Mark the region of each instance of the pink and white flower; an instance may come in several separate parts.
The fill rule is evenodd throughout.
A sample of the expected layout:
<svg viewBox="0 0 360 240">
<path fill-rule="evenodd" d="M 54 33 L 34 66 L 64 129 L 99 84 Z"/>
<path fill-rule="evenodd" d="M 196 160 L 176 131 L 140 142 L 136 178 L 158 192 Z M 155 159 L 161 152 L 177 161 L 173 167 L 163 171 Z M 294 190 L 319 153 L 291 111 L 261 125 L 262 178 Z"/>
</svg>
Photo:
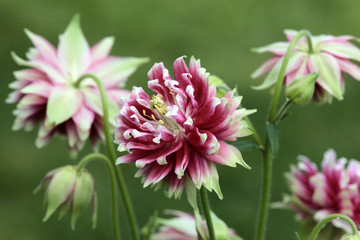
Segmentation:
<svg viewBox="0 0 360 240">
<path fill-rule="evenodd" d="M 194 216 L 185 212 L 173 210 L 167 210 L 166 214 L 176 216 L 170 219 L 165 219 L 161 218 L 157 219 L 157 223 L 160 224 L 160 229 L 150 237 L 151 240 L 197 240 L 199 234 L 202 238 L 200 239 L 209 239 L 208 229 L 207 228 L 206 222 L 196 211 Z M 211 211 L 211 216 L 213 221 L 215 232 L 216 239 L 229 240 L 240 240 L 243 239 L 236 235 L 235 231 L 233 229 L 226 227 L 228 226 Z"/>
<path fill-rule="evenodd" d="M 343 100 L 344 88 L 344 79 L 343 72 L 347 73 L 357 80 L 360 80 L 360 67 L 351 61 L 360 62 L 360 49 L 349 41 L 358 39 L 352 36 L 340 36 L 322 35 L 311 37 L 313 47 L 313 51 L 309 53 L 309 46 L 306 38 L 304 37 L 299 40 L 293 52 L 286 70 L 284 83 L 287 87 L 293 80 L 314 72 L 319 73 L 316 83 L 313 98 L 315 101 L 326 102 L 331 102 L 333 96 L 339 100 Z M 283 60 L 288 47 L 293 38 L 298 34 L 298 31 L 290 30 L 284 30 L 285 34 L 289 42 L 276 42 L 253 50 L 258 53 L 271 52 L 275 55 L 258 68 L 255 72 L 252 73 L 252 78 L 257 78 L 266 73 L 268 73 L 263 83 L 254 89 L 264 89 L 272 86 L 276 83 Z"/>
<path fill-rule="evenodd" d="M 94 146 L 103 136 L 103 117 L 102 106 L 98 87 L 92 79 L 84 79 L 79 86 L 75 86 L 77 81 L 82 75 L 89 73 L 96 75 L 104 84 L 109 101 L 110 120 L 113 126 L 119 109 L 118 99 L 125 96 L 129 96 L 130 92 L 121 88 L 129 76 L 142 64 L 148 60 L 143 58 L 108 56 L 114 42 L 114 37 L 106 37 L 94 46 L 90 48 L 81 30 L 78 14 L 72 20 L 64 33 L 60 37 L 59 44 L 57 49 L 44 38 L 27 30 L 25 32 L 36 48 L 31 48 L 26 56 L 28 60 L 21 59 L 14 52 L 12 55 L 16 63 L 29 68 L 14 72 L 16 81 L 10 84 L 10 88 L 14 89 L 7 99 L 7 103 L 18 103 L 14 114 L 16 118 L 12 129 L 17 130 L 23 128 L 30 131 L 37 123 L 41 124 L 36 142 L 37 147 L 43 147 L 56 133 L 68 136 L 69 151 L 74 154 L 81 149 L 89 137 Z"/>
<path fill-rule="evenodd" d="M 291 172 L 286 175 L 292 195 L 284 198 L 285 206 L 292 208 L 296 211 L 300 219 L 311 218 L 317 222 L 331 214 L 339 213 L 349 216 L 357 225 L 360 229 L 360 214 L 360 163 L 356 160 L 350 160 L 346 167 L 347 159 L 343 158 L 337 159 L 335 151 L 331 149 L 324 154 L 324 158 L 322 162 L 322 171 L 318 171 L 316 165 L 304 156 L 299 156 L 299 162 L 297 166 L 291 167 Z M 335 227 L 341 228 L 347 231 L 351 231 L 350 226 L 346 223 L 340 220 L 333 220 L 332 222 Z"/>
<path fill-rule="evenodd" d="M 187 192 L 188 198 L 196 196 L 196 190 L 203 186 L 210 191 L 214 190 L 221 199 L 222 196 L 218 181 L 219 177 L 216 168 L 216 164 L 220 164 L 235 167 L 237 163 L 249 169 L 240 152 L 237 148 L 227 143 L 227 141 L 234 141 L 251 133 L 243 117 L 256 111 L 239 108 L 242 97 L 234 97 L 234 92 L 229 92 L 220 98 L 216 97 L 216 88 L 209 85 L 208 78 L 209 74 L 200 66 L 200 62 L 191 57 L 189 69 L 181 56 L 174 63 L 174 79 L 169 75 L 169 71 L 164 67 L 163 63 L 156 63 L 148 73 L 149 80 L 148 87 L 156 93 L 151 98 L 141 87 L 134 87 L 130 99 L 122 104 L 120 114 L 117 118 L 118 127 L 115 131 L 115 140 L 119 145 L 118 151 L 127 151 L 131 152 L 117 159 L 117 164 L 135 162 L 139 169 L 135 176 L 143 178 L 144 187 L 151 185 L 157 188 L 167 183 L 169 197 L 179 198 L 185 185 Z"/>
</svg>

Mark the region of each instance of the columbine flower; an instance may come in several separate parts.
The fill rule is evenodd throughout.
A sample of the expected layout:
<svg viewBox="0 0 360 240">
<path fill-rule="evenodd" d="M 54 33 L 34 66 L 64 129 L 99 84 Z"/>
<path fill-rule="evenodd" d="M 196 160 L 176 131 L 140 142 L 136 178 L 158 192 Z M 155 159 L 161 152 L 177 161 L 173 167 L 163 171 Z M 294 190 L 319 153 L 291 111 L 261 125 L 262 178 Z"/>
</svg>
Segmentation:
<svg viewBox="0 0 360 240">
<path fill-rule="evenodd" d="M 82 170 L 82 172 L 77 172 L 76 166 L 65 166 L 56 169 L 46 174 L 40 185 L 35 189 L 35 193 L 44 188 L 46 188 L 45 195 L 45 202 L 47 206 L 47 210 L 43 221 L 47 221 L 55 211 L 59 211 L 59 219 L 63 218 L 67 213 L 71 213 L 71 226 L 74 230 L 76 221 L 81 213 L 86 209 L 91 202 L 93 206 L 93 213 L 92 217 L 93 227 L 96 227 L 96 215 L 97 217 L 95 183 L 93 177 L 86 170 Z"/>
<path fill-rule="evenodd" d="M 208 231 L 206 223 L 197 213 L 195 217 L 192 215 L 184 212 L 172 210 L 169 210 L 165 212 L 176 217 L 169 219 L 157 219 L 157 223 L 161 225 L 159 231 L 152 235 L 150 239 L 153 240 L 197 240 L 199 235 L 204 239 L 209 239 Z M 242 238 L 238 237 L 233 229 L 226 227 L 228 226 L 211 211 L 211 215 L 213 222 L 215 231 L 215 235 L 217 240 L 241 240 Z"/>
<path fill-rule="evenodd" d="M 346 168 L 347 159 L 343 158 L 337 159 L 335 151 L 330 149 L 324 154 L 324 158 L 322 162 L 322 171 L 318 171 L 316 165 L 307 158 L 303 156 L 299 156 L 299 162 L 297 167 L 293 166 L 290 173 L 286 174 L 292 195 L 285 197 L 284 202 L 286 206 L 294 209 L 297 213 L 300 219 L 309 218 L 318 221 L 331 214 L 340 213 L 348 216 L 360 227 L 360 196 L 360 162 L 351 159 Z M 347 223 L 341 220 L 331 220 L 334 226 L 350 232 L 351 228 Z"/>
<path fill-rule="evenodd" d="M 360 68 L 349 60 L 354 60 L 360 63 L 360 49 L 348 41 L 357 39 L 352 36 L 341 36 L 321 35 L 319 36 L 312 36 L 311 39 L 313 46 L 313 52 L 309 52 L 309 46 L 306 38 L 304 37 L 299 40 L 291 57 L 285 73 L 284 84 L 289 85 L 295 79 L 306 75 L 313 72 L 319 73 L 316 83 L 315 92 L 313 98 L 314 100 L 324 102 L 331 102 L 333 96 L 342 101 L 344 90 L 344 81 L 343 72 L 346 72 L 356 79 L 360 81 Z M 268 60 L 251 75 L 254 79 L 266 73 L 269 72 L 262 85 L 255 88 L 262 89 L 272 86 L 276 83 L 284 56 L 291 41 L 299 32 L 292 30 L 285 30 L 285 34 L 289 42 L 277 42 L 254 50 L 258 53 L 270 52 L 276 55 Z"/>
<path fill-rule="evenodd" d="M 16 119 L 12 129 L 17 130 L 23 128 L 30 131 L 39 121 L 41 125 L 36 143 L 38 147 L 44 146 L 55 133 L 67 135 L 69 148 L 73 154 L 82 148 L 85 142 L 89 136 L 94 146 L 103 135 L 102 106 L 99 91 L 94 81 L 86 79 L 77 87 L 76 82 L 81 76 L 87 73 L 93 74 L 101 79 L 105 87 L 109 100 L 110 123 L 115 124 L 115 117 L 119 109 L 118 98 L 129 95 L 129 91 L 119 88 L 126 80 L 146 59 L 129 57 L 116 57 L 108 56 L 114 41 L 113 37 L 106 37 L 94 46 L 90 48 L 81 30 L 79 22 L 79 16 L 75 16 L 60 39 L 57 50 L 46 39 L 27 30 L 25 32 L 36 48 L 31 48 L 27 54 L 28 60 L 24 60 L 12 53 L 14 59 L 18 65 L 29 67 L 29 69 L 14 72 L 16 81 L 10 84 L 11 88 L 16 89 L 8 96 L 7 103 L 18 103 L 17 108 L 14 112 Z"/>
<path fill-rule="evenodd" d="M 216 163 L 235 167 L 237 162 L 247 168 L 249 168 L 243 160 L 239 150 L 225 141 L 235 141 L 239 138 L 252 134 L 243 118 L 255 110 L 236 109 L 240 106 L 241 97 L 234 97 L 232 92 L 228 92 L 221 98 L 216 98 L 216 87 L 209 87 L 208 75 L 197 60 L 191 57 L 189 69 L 181 56 L 174 62 L 174 72 L 175 80 L 171 78 L 168 71 L 162 63 L 156 63 L 148 73 L 149 80 L 148 85 L 156 94 L 151 97 L 141 88 L 134 86 L 130 99 L 122 104 L 122 108 L 117 119 L 119 126 L 116 130 L 116 141 L 119 145 L 119 151 L 129 151 L 130 153 L 117 159 L 117 163 L 124 163 L 135 162 L 139 170 L 135 176 L 143 176 L 144 187 L 150 185 L 159 187 L 166 182 L 169 187 L 169 196 L 179 197 L 185 185 L 187 191 L 195 192 L 194 184 L 198 189 L 203 185 L 210 191 L 214 190 L 221 199 L 222 196 L 218 181 L 218 175 L 215 165 Z"/>
</svg>

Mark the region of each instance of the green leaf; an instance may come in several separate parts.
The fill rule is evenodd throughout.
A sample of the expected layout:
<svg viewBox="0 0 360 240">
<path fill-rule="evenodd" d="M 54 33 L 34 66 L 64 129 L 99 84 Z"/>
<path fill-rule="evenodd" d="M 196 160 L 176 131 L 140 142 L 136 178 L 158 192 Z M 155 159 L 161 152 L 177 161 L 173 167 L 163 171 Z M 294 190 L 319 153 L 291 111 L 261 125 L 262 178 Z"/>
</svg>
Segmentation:
<svg viewBox="0 0 360 240">
<path fill-rule="evenodd" d="M 301 238 L 299 234 L 300 233 L 295 232 L 295 234 L 297 238 L 297 240 L 301 240 Z"/>
<path fill-rule="evenodd" d="M 275 124 L 269 123 L 267 123 L 266 126 L 266 131 L 268 138 L 270 142 L 271 149 L 274 156 L 277 155 L 279 149 L 280 131 L 279 126 Z"/>
<path fill-rule="evenodd" d="M 234 146 L 239 150 L 242 151 L 253 150 L 258 148 L 258 145 L 253 141 L 248 140 L 246 141 L 242 141 L 230 142 L 228 143 Z"/>
</svg>

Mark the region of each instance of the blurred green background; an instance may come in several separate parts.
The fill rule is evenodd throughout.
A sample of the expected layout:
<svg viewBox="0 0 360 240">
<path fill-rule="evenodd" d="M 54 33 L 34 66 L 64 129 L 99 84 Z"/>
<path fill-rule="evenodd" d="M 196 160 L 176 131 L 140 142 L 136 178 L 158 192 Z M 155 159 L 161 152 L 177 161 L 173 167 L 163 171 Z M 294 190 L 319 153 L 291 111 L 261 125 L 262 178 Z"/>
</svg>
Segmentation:
<svg viewBox="0 0 360 240">
<path fill-rule="evenodd" d="M 12 50 L 23 56 L 31 44 L 22 30 L 26 28 L 43 36 L 56 45 L 59 37 L 75 13 L 81 13 L 82 28 L 90 44 L 94 44 L 104 36 L 113 35 L 116 39 L 112 54 L 122 56 L 151 57 L 151 62 L 139 69 L 128 81 L 128 89 L 133 85 L 146 86 L 147 72 L 154 62 L 163 61 L 170 70 L 174 59 L 182 55 L 200 57 L 202 65 L 211 73 L 220 76 L 231 86 L 237 85 L 245 107 L 259 109 L 251 118 L 262 135 L 270 95 L 268 91 L 257 92 L 251 89 L 251 85 L 258 85 L 262 80 L 251 80 L 249 76 L 270 55 L 258 55 L 251 53 L 250 49 L 276 41 L 284 40 L 283 28 L 308 29 L 315 35 L 324 33 L 336 35 L 347 34 L 360 36 L 360 1 L 339 0 L 286 0 L 272 1 L 250 0 L 182 0 L 178 1 L 166 0 L 77 0 L 0 0 L 0 70 L 2 74 L 0 92 L 1 96 L 0 141 L 0 240 L 91 239 L 112 239 L 113 235 L 110 221 L 109 184 L 106 167 L 101 163 L 91 163 L 88 168 L 96 178 L 99 201 L 99 215 L 97 229 L 91 230 L 90 207 L 79 219 L 75 231 L 70 230 L 69 217 L 59 222 L 54 215 L 46 224 L 41 221 L 44 214 L 42 194 L 33 195 L 32 191 L 48 170 L 67 164 L 77 164 L 68 155 L 65 140 L 57 138 L 53 139 L 48 146 L 40 150 L 36 149 L 34 142 L 37 132 L 11 131 L 11 126 L 14 119 L 11 113 L 15 106 L 3 103 L 10 91 L 7 85 L 14 80 L 12 72 L 21 68 L 12 61 L 9 54 Z M 359 122 L 360 84 L 346 75 L 346 89 L 345 100 L 321 107 L 311 104 L 305 107 L 291 109 L 292 114 L 282 124 L 280 153 L 274 164 L 272 201 L 278 201 L 287 190 L 283 175 L 289 168 L 289 164 L 295 164 L 297 154 L 304 154 L 319 164 L 324 152 L 332 146 L 340 156 L 360 159 L 360 131 Z M 252 239 L 253 235 L 259 198 L 262 161 L 260 153 L 255 152 L 243 152 L 244 159 L 252 168 L 251 172 L 240 167 L 234 169 L 219 166 L 220 182 L 224 195 L 224 201 L 218 200 L 215 194 L 210 194 L 212 209 L 245 239 Z M 143 189 L 139 179 L 132 178 L 137 168 L 131 164 L 122 165 L 140 225 L 144 225 L 154 210 L 173 209 L 191 210 L 184 195 L 181 200 L 166 199 L 162 191 L 154 192 L 151 188 Z M 267 239 L 280 240 L 296 239 L 294 233 L 299 227 L 292 212 L 283 210 L 270 210 Z M 125 218 L 121 211 L 122 239 L 130 239 Z M 88 146 L 79 154 L 80 158 L 92 150 Z"/>
</svg>

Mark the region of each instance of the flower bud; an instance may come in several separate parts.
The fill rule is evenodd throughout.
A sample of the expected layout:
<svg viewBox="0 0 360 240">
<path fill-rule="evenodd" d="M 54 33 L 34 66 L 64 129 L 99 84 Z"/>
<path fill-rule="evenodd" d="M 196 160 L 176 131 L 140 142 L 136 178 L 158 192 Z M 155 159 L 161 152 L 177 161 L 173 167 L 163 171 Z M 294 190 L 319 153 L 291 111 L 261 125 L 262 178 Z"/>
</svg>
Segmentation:
<svg viewBox="0 0 360 240">
<path fill-rule="evenodd" d="M 347 234 L 343 235 L 341 239 L 339 240 L 360 240 L 360 232 L 355 233 L 357 234 Z"/>
<path fill-rule="evenodd" d="M 286 96 L 290 99 L 293 104 L 300 105 L 304 105 L 308 103 L 313 97 L 315 88 L 315 82 L 319 75 L 318 73 L 312 73 L 305 76 L 296 79 L 291 82 L 286 88 Z"/>
<path fill-rule="evenodd" d="M 68 166 L 61 167 L 47 173 L 39 186 L 35 189 L 34 193 L 36 193 L 40 190 L 46 188 L 45 195 L 45 203 L 47 207 L 46 213 L 43 221 L 47 221 L 57 209 L 59 213 L 59 219 L 62 219 L 67 213 L 71 213 L 71 226 L 74 230 L 76 221 L 79 216 L 92 201 L 93 207 L 92 222 L 94 228 L 96 225 L 96 216 L 97 218 L 95 183 L 93 177 L 85 170 L 77 173 L 77 167 L 68 165 Z"/>
</svg>

